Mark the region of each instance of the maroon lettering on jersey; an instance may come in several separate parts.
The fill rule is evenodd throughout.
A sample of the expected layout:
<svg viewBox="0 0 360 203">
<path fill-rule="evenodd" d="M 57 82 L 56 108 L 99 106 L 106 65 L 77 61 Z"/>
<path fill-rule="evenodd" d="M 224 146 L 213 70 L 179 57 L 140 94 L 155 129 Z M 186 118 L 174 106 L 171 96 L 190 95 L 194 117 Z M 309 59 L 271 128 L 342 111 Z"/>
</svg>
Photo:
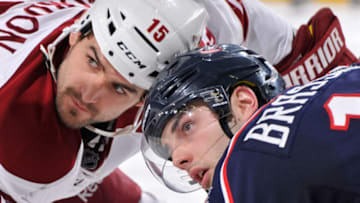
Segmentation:
<svg viewBox="0 0 360 203">
<path fill-rule="evenodd" d="M 15 15 L 9 19 L 6 23 L 6 28 L 0 29 L 0 47 L 4 48 L 12 53 L 16 52 L 16 48 L 11 46 L 11 43 L 6 42 L 11 42 L 24 43 L 28 37 L 24 36 L 19 36 L 19 34 L 25 34 L 29 35 L 39 30 L 39 21 L 38 16 L 54 13 L 56 9 L 57 10 L 73 7 L 75 7 L 75 5 L 66 2 L 66 0 L 62 0 L 59 2 L 54 1 L 44 2 L 36 2 L 24 8 L 24 12 L 23 15 Z M 0 2 L 0 14 L 5 12 L 15 5 L 22 2 Z M 88 8 L 90 6 L 85 2 L 80 0 L 76 1 Z M 27 25 L 26 27 L 22 25 Z"/>
<path fill-rule="evenodd" d="M 14 6 L 20 3 L 22 3 L 22 1 L 13 2 L 9 2 L 5 1 L 6 2 L 0 2 L 0 15 L 4 13 L 9 9 Z"/>
<path fill-rule="evenodd" d="M 34 5 L 31 5 L 29 6 L 24 9 L 26 13 L 30 13 L 29 14 L 34 16 L 38 16 L 43 15 L 36 11 L 37 10 L 42 10 L 46 12 L 47 13 L 52 13 L 53 11 L 49 8 L 38 5 L 32 4 Z M 63 9 L 61 8 L 60 8 L 58 9 Z"/>
<path fill-rule="evenodd" d="M 6 49 L 12 53 L 14 53 L 16 50 L 9 46 L 1 42 L 2 41 L 11 41 L 15 42 L 24 43 L 26 39 L 20 36 L 14 34 L 14 33 L 0 29 L 0 34 L 3 33 L 8 34 L 4 36 L 0 36 L 0 47 L 2 47 Z"/>
<path fill-rule="evenodd" d="M 39 29 L 39 24 L 37 19 L 33 17 L 27 16 L 16 16 L 12 18 L 6 23 L 6 24 L 9 29 L 10 27 L 10 29 L 23 34 L 29 34 L 35 32 Z M 28 27 L 28 29 L 21 27 L 16 24 L 16 21 L 21 21 L 19 20 L 23 20 L 31 24 L 33 26 L 29 29 Z"/>
</svg>

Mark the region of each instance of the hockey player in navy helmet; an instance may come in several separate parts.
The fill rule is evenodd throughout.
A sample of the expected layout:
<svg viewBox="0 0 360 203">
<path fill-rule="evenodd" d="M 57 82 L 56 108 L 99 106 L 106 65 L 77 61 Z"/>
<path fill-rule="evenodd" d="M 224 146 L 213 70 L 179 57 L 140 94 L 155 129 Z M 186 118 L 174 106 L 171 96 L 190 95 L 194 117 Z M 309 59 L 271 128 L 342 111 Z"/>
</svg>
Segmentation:
<svg viewBox="0 0 360 203">
<path fill-rule="evenodd" d="M 359 81 L 360 74 L 359 65 L 339 67 L 327 75 L 304 86 L 297 86 L 284 90 L 284 83 L 275 70 L 261 57 L 246 49 L 232 45 L 219 45 L 193 51 L 180 57 L 159 76 L 159 81 L 151 88 L 146 102 L 143 127 L 145 135 L 142 145 L 143 154 L 151 171 L 168 187 L 179 192 L 189 192 L 201 187 L 209 191 L 208 202 L 287 203 L 360 202 L 359 177 L 360 166 L 356 161 L 360 154 L 358 147 L 360 140 L 358 133 L 360 109 L 357 104 L 360 100 Z"/>
</svg>

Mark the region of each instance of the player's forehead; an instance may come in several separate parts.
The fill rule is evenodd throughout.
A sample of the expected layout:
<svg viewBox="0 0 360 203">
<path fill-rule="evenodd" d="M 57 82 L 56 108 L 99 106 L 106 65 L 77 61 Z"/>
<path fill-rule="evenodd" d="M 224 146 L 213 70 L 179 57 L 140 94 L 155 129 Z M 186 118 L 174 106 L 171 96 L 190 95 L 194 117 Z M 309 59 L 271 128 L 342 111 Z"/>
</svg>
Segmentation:
<svg viewBox="0 0 360 203">
<path fill-rule="evenodd" d="M 196 101 L 189 103 L 185 104 L 182 108 L 176 110 L 177 113 L 166 123 L 163 132 L 162 137 L 166 138 L 177 131 L 183 127 L 183 125 L 188 124 L 196 123 L 198 125 L 205 123 L 209 123 L 215 121 L 217 121 L 217 117 L 209 107 L 204 102 L 200 101 Z"/>
</svg>

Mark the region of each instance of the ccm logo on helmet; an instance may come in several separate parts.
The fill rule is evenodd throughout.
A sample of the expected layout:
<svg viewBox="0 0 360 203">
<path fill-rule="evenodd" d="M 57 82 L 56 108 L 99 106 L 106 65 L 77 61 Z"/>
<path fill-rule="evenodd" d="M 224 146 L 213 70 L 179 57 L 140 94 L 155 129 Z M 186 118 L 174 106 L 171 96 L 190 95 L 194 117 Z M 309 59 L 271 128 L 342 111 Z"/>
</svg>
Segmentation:
<svg viewBox="0 0 360 203">
<path fill-rule="evenodd" d="M 122 50 L 126 57 L 141 69 L 146 68 L 146 65 L 142 64 L 142 63 L 128 48 L 123 41 L 118 42 L 117 44 L 121 50 Z"/>
</svg>

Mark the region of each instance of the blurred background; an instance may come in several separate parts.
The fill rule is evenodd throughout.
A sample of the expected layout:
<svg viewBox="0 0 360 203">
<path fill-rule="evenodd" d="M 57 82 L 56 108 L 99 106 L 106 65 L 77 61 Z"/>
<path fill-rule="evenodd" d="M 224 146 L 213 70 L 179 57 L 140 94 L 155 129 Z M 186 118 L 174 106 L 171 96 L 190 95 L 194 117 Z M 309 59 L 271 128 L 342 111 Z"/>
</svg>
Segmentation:
<svg viewBox="0 0 360 203">
<path fill-rule="evenodd" d="M 268 6 L 274 10 L 277 14 L 281 16 L 289 22 L 297 29 L 301 24 L 305 24 L 318 9 L 324 7 L 330 7 L 338 17 L 342 26 L 346 41 L 347 47 L 354 52 L 356 56 L 360 57 L 360 0 L 261 0 Z M 153 177 L 146 167 L 141 154 L 139 153 L 118 167 L 122 170 L 137 182 L 144 190 L 149 191 L 159 196 L 168 203 L 203 203 L 206 198 L 206 194 L 203 190 L 191 193 L 183 194 L 176 193 L 171 191 L 161 184 Z"/>
<path fill-rule="evenodd" d="M 277 12 L 277 14 L 283 17 L 291 23 L 296 29 L 300 25 L 306 23 L 316 11 L 323 7 L 327 7 L 331 8 L 335 15 L 339 18 L 345 37 L 346 43 L 350 50 L 354 52 L 356 56 L 360 56 L 360 0 L 260 0 Z"/>
</svg>

